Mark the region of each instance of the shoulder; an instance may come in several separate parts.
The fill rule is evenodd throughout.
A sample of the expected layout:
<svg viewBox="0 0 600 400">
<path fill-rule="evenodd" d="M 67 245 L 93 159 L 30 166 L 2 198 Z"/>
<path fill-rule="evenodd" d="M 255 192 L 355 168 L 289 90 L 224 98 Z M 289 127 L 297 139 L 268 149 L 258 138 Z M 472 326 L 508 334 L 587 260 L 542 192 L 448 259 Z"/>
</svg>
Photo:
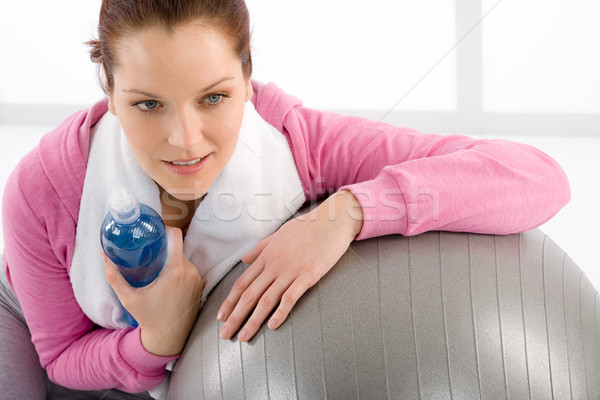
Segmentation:
<svg viewBox="0 0 600 400">
<path fill-rule="evenodd" d="M 11 174 L 4 189 L 2 203 L 3 225 L 5 232 L 12 227 L 16 230 L 25 225 L 31 230 L 38 228 L 51 234 L 53 229 L 57 230 L 66 223 L 71 226 L 76 226 L 89 149 L 89 137 L 91 128 L 107 110 L 106 100 L 101 100 L 88 109 L 81 110 L 69 116 L 57 127 L 43 136 L 38 145 L 22 158 Z"/>
<path fill-rule="evenodd" d="M 22 159 L 13 173 L 13 186 L 18 185 L 34 211 L 38 210 L 55 197 L 59 198 L 65 204 L 76 221 L 80 197 L 82 192 L 89 147 L 91 129 L 100 118 L 108 111 L 107 100 L 102 99 L 89 108 L 83 109 L 72 114 L 54 129 L 42 137 L 38 146 Z"/>
<path fill-rule="evenodd" d="M 270 82 L 266 84 L 253 80 L 252 83 L 254 93 L 251 101 L 259 114 L 262 118 L 281 132 L 285 132 L 285 120 L 294 109 L 295 107 L 302 106 L 301 100 L 294 96 L 288 94 L 273 82 Z"/>
</svg>

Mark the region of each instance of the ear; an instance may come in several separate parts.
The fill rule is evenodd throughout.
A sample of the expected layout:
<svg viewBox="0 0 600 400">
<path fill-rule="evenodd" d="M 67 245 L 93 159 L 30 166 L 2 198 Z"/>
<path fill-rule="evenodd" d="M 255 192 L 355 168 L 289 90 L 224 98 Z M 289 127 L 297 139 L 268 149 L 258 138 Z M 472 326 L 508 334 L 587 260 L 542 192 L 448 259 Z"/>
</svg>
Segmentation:
<svg viewBox="0 0 600 400">
<path fill-rule="evenodd" d="M 112 114 L 116 116 L 117 114 L 116 109 L 114 105 L 113 95 L 111 94 L 108 98 L 108 106 L 109 110 Z"/>
<path fill-rule="evenodd" d="M 252 98 L 253 94 L 253 89 L 252 85 L 251 80 L 249 77 L 246 81 L 246 97 L 245 101 L 247 102 L 248 101 Z"/>
</svg>

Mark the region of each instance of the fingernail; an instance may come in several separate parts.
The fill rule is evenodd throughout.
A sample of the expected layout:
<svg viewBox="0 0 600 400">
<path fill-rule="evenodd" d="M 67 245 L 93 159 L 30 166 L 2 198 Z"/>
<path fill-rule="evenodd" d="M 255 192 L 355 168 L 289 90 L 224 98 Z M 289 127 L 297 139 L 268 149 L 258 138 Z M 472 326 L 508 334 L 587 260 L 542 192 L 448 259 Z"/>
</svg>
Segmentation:
<svg viewBox="0 0 600 400">
<path fill-rule="evenodd" d="M 271 319 L 268 324 L 268 327 L 271 329 L 275 329 L 277 326 L 277 321 L 275 319 Z"/>
<path fill-rule="evenodd" d="M 222 321 L 223 321 L 224 313 L 224 311 L 219 311 L 217 318 L 217 320 Z"/>
<path fill-rule="evenodd" d="M 243 341 L 247 339 L 248 333 L 246 329 L 243 329 L 238 336 L 239 339 Z"/>
<path fill-rule="evenodd" d="M 220 334 L 221 338 L 226 339 L 229 337 L 229 328 L 225 326 L 221 329 Z"/>
</svg>

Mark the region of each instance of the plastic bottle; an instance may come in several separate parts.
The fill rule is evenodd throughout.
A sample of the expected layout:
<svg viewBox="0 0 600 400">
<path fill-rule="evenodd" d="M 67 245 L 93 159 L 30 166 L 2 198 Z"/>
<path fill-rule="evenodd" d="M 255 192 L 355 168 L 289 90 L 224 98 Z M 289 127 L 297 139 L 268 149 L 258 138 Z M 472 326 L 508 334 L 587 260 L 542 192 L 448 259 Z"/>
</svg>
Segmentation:
<svg viewBox="0 0 600 400">
<path fill-rule="evenodd" d="M 118 187 L 112 192 L 108 201 L 110 208 L 102 224 L 101 231 L 101 244 L 105 253 L 119 269 L 126 280 L 132 287 L 142 287 L 151 283 L 158 275 L 165 264 L 167 253 L 167 242 L 165 225 L 157 212 L 147 205 L 138 202 L 134 194 L 124 187 Z M 138 326 L 137 321 L 127 312 L 127 317 L 133 328 Z"/>
</svg>

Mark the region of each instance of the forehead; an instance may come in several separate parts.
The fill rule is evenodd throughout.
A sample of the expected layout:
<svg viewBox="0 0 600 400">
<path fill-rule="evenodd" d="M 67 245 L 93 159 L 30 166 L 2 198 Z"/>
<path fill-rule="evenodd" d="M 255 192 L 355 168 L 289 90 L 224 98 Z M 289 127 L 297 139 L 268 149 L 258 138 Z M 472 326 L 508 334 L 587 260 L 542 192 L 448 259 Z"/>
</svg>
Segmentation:
<svg viewBox="0 0 600 400">
<path fill-rule="evenodd" d="M 192 73 L 201 74 L 216 70 L 232 72 L 240 67 L 241 63 L 228 40 L 216 30 L 208 27 L 190 24 L 175 28 L 171 33 L 161 28 L 151 28 L 133 32 L 129 35 L 121 39 L 116 47 L 116 63 L 114 72 L 133 77 L 137 76 L 141 73 L 153 73 L 158 75 L 184 73 Z"/>
</svg>

